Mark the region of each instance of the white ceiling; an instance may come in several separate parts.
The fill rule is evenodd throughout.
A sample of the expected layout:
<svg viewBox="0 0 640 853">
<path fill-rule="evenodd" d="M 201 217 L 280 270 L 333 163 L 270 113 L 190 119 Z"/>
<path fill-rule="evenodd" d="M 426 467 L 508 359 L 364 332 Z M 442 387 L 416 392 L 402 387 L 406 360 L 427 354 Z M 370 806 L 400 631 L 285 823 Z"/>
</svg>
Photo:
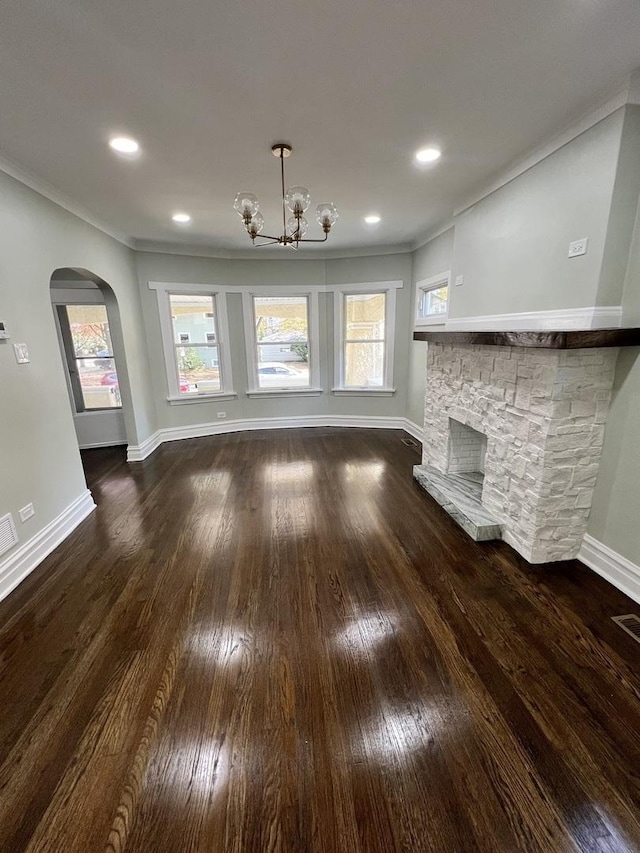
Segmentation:
<svg viewBox="0 0 640 853">
<path fill-rule="evenodd" d="M 247 249 L 248 240 L 231 205 L 238 189 L 253 191 L 260 197 L 268 228 L 278 225 L 279 174 L 269 146 L 281 138 L 296 148 L 288 164 L 288 183 L 308 186 L 313 202 L 334 201 L 342 214 L 327 245 L 338 250 L 413 243 L 450 214 L 471 193 L 610 93 L 640 62 L 640 3 L 636 0 L 332 0 L 180 0 L 54 0 L 4 0 L 0 5 L 0 152 L 75 201 L 103 223 L 134 240 L 167 242 L 209 251 Z M 113 133 L 128 133 L 139 140 L 144 153 L 135 161 L 119 160 L 106 146 Z M 443 157 L 438 166 L 420 171 L 411 163 L 414 150 L 432 142 L 442 147 Z M 171 223 L 170 214 L 178 209 L 190 212 L 194 221 L 188 229 Z M 377 228 L 366 227 L 361 218 L 372 211 L 384 217 Z"/>
</svg>

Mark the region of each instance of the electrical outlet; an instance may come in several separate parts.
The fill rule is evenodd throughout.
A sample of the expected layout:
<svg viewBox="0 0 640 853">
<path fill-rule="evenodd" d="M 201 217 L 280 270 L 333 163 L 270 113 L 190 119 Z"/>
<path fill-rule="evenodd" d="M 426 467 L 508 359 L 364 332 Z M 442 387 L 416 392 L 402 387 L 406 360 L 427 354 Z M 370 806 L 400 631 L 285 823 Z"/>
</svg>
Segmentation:
<svg viewBox="0 0 640 853">
<path fill-rule="evenodd" d="M 455 286 L 458 287 L 463 285 L 464 283 L 464 278 L 463 274 L 460 274 L 455 277 Z"/>
<path fill-rule="evenodd" d="M 13 345 L 14 347 L 14 351 L 17 364 L 22 364 L 29 363 L 30 359 L 27 344 L 25 343 L 17 343 Z"/>
<path fill-rule="evenodd" d="M 217 418 L 219 419 L 223 419 L 227 417 L 226 412 L 217 412 Z"/>
<path fill-rule="evenodd" d="M 26 522 L 30 518 L 35 515 L 34 507 L 32 503 L 26 504 L 26 506 L 19 510 L 19 516 L 22 522 Z"/>
<path fill-rule="evenodd" d="M 587 253 L 588 242 L 588 238 L 582 238 L 582 239 L 574 241 L 569 244 L 568 257 L 572 258 L 584 255 Z"/>
</svg>

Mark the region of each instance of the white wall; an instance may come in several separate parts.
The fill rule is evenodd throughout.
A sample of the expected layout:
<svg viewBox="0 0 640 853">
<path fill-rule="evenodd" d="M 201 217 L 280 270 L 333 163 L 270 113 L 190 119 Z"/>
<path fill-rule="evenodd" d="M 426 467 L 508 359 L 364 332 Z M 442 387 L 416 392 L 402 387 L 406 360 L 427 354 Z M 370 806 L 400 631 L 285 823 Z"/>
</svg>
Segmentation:
<svg viewBox="0 0 640 853">
<path fill-rule="evenodd" d="M 453 276 L 464 275 L 464 285 L 451 290 L 450 317 L 458 317 L 582 307 L 601 304 L 598 292 L 614 188 L 625 110 L 621 108 L 527 171 L 478 202 L 455 218 Z M 569 242 L 586 237 L 590 240 L 586 256 L 570 259 L 567 255 Z M 622 280 L 606 292 L 611 304 L 620 304 Z"/>
<path fill-rule="evenodd" d="M 50 297 L 50 277 L 57 268 L 86 268 L 110 284 L 119 302 L 127 364 L 127 381 L 132 401 L 127 429 L 130 440 L 141 441 L 155 430 L 155 417 L 142 324 L 140 301 L 132 251 L 8 176 L 0 172 L 0 319 L 6 323 L 12 338 L 0 344 L 0 516 L 10 511 L 16 517 L 18 509 L 32 501 L 37 514 L 23 525 L 18 522 L 18 534 L 23 544 L 64 511 L 86 488 L 71 412 Z M 32 360 L 27 365 L 17 365 L 13 351 L 13 342 L 27 342 Z M 11 551 L 0 559 L 0 567 L 11 555 Z"/>
<path fill-rule="evenodd" d="M 640 516 L 640 348 L 626 348 L 621 350 L 618 360 L 611 408 L 607 422 L 604 445 L 588 529 L 592 536 L 637 565 L 640 565 L 640 527 L 638 523 Z M 638 206 L 632 242 L 625 277 L 623 300 L 623 326 L 640 327 L 640 206 Z"/>
</svg>

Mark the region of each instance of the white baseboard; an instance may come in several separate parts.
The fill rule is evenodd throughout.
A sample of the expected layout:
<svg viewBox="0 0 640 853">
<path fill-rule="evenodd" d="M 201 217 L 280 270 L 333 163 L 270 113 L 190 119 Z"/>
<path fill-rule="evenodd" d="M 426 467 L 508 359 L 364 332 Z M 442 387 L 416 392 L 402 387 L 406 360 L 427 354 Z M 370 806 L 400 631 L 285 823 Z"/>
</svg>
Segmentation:
<svg viewBox="0 0 640 853">
<path fill-rule="evenodd" d="M 581 549 L 577 558 L 639 604 L 640 604 L 640 567 L 586 533 Z"/>
<path fill-rule="evenodd" d="M 601 328 L 620 328 L 622 321 L 622 306 L 593 306 L 581 308 L 512 313 L 453 318 L 447 319 L 445 327 L 445 331 L 473 331 L 477 330 L 490 331 L 510 330 L 514 331 L 525 330 L 542 331 L 563 330 L 585 330 Z"/>
<path fill-rule="evenodd" d="M 86 490 L 57 517 L 0 563 L 0 601 L 4 598 L 50 554 L 96 507 L 90 491 Z"/>
<path fill-rule="evenodd" d="M 152 454 L 162 443 L 194 438 L 244 431 L 332 426 L 343 427 L 391 429 L 402 429 L 422 442 L 422 430 L 414 423 L 403 417 L 368 416 L 364 417 L 345 415 L 316 415 L 285 418 L 244 419 L 196 424 L 179 427 L 171 427 L 160 429 L 141 444 L 128 446 L 127 462 L 140 462 Z"/>
<path fill-rule="evenodd" d="M 162 440 L 160 431 L 156 431 L 139 445 L 128 445 L 127 450 L 127 462 L 141 462 L 153 453 L 161 444 Z"/>
</svg>

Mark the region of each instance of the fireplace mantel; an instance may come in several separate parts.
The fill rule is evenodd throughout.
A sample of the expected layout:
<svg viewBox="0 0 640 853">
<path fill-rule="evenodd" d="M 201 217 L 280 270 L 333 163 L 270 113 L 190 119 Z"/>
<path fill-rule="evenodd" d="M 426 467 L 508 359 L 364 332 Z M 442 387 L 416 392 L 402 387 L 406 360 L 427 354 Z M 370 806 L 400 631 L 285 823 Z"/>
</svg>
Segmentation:
<svg viewBox="0 0 640 853">
<path fill-rule="evenodd" d="M 578 331 L 574 330 L 540 331 L 415 331 L 413 335 L 414 340 L 453 345 L 466 345 L 503 346 L 554 349 L 572 349 L 640 346 L 640 328 L 626 328 L 624 329 L 603 329 Z"/>
</svg>

